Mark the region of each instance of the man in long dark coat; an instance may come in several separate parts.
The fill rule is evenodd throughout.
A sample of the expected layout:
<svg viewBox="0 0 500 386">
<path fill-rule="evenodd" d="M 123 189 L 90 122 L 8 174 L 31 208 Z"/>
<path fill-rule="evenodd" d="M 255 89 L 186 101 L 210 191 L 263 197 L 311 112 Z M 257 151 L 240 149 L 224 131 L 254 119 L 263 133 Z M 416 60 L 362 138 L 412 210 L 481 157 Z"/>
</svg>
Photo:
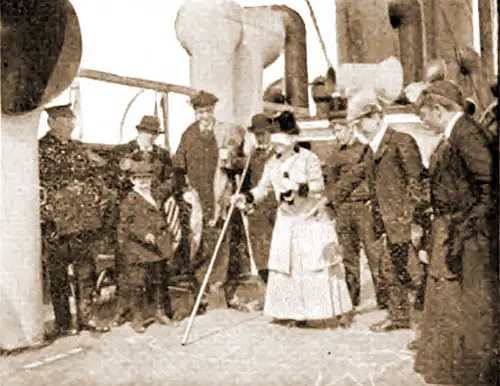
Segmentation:
<svg viewBox="0 0 500 386">
<path fill-rule="evenodd" d="M 387 281 L 389 296 L 388 310 L 389 318 L 370 327 L 372 331 L 383 332 L 410 327 L 410 314 L 408 294 L 408 285 L 411 279 L 407 269 L 409 246 L 412 232 L 415 206 L 420 196 L 420 184 L 423 167 L 417 143 L 412 136 L 394 130 L 385 123 L 382 110 L 374 90 L 361 90 L 349 100 L 348 118 L 356 127 L 361 139 L 366 138 L 373 152 L 373 157 L 368 168 L 370 175 L 369 180 L 372 198 L 371 202 L 374 219 L 375 235 L 377 239 L 385 237 L 387 245 L 387 253 L 382 256 L 383 275 Z"/>
<path fill-rule="evenodd" d="M 103 199 L 107 192 L 105 186 L 99 175 L 99 170 L 93 165 L 81 143 L 71 139 L 75 117 L 70 105 L 63 105 L 47 109 L 49 129 L 46 135 L 39 140 L 39 154 L 40 182 L 43 194 L 41 208 L 43 244 L 47 251 L 46 267 L 49 274 L 51 299 L 54 310 L 56 327 L 52 337 L 77 334 L 80 328 L 98 332 L 106 332 L 110 328 L 98 324 L 93 311 L 92 301 L 96 282 L 95 262 L 92 255 L 91 244 L 98 239 L 102 228 L 105 208 L 102 204 L 107 202 Z M 68 268 L 73 265 L 75 281 L 75 291 L 78 315 L 78 326 L 72 326 L 69 299 L 71 295 Z"/>
<path fill-rule="evenodd" d="M 494 354 L 498 347 L 498 309 L 499 305 L 497 232 L 496 207 L 498 187 L 493 185 L 498 171 L 498 159 L 494 157 L 489 139 L 482 128 L 464 113 L 464 99 L 457 85 L 448 81 L 435 82 L 424 91 L 417 102 L 421 117 L 429 130 L 442 135 L 442 140 L 432 155 L 429 171 L 431 188 L 431 198 L 435 217 L 433 225 L 433 241 L 421 337 L 415 363 L 415 369 L 423 374 L 428 383 L 477 385 L 496 385 L 498 381 L 498 361 Z"/>
<path fill-rule="evenodd" d="M 244 168 L 245 160 L 243 149 L 245 130 L 232 124 L 217 121 L 214 116 L 214 107 L 219 99 L 213 95 L 202 91 L 191 99 L 191 104 L 195 111 L 196 121 L 187 128 L 183 134 L 178 148 L 174 157 L 174 165 L 184 170 L 191 185 L 198 192 L 203 212 L 203 224 L 202 243 L 199 249 L 197 258 L 193 263 L 198 282 L 202 281 L 215 248 L 217 240 L 222 229 L 223 217 L 218 217 L 217 205 L 222 205 L 223 198 L 215 193 L 224 183 L 233 192 L 236 185 L 236 175 L 240 174 Z M 248 273 L 248 259 L 241 259 L 236 243 L 232 243 L 234 253 L 230 253 L 230 242 L 231 236 L 240 238 L 244 235 L 241 218 L 235 214 L 231 220 L 231 225 L 223 240 L 219 253 L 209 280 L 209 291 L 218 295 L 224 286 L 227 302 L 231 305 L 233 291 L 237 281 L 238 273 Z"/>
</svg>

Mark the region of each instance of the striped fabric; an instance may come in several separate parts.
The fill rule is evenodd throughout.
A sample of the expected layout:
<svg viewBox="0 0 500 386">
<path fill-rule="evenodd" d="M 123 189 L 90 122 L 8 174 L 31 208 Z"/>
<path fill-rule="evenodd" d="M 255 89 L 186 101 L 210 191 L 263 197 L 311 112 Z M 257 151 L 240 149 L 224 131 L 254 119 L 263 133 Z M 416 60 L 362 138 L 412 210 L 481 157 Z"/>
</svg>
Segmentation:
<svg viewBox="0 0 500 386">
<path fill-rule="evenodd" d="M 165 203 L 164 208 L 165 213 L 168 225 L 169 225 L 169 230 L 174 237 L 174 242 L 173 249 L 176 250 L 181 240 L 182 232 L 181 224 L 180 219 L 180 209 L 172 195 Z"/>
</svg>

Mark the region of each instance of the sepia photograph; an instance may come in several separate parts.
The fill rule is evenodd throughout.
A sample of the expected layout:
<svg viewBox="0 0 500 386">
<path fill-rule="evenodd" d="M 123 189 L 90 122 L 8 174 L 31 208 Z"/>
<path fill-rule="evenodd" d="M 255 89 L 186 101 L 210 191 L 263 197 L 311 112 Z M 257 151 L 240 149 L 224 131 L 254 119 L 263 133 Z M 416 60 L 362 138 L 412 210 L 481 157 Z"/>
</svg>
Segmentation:
<svg viewBox="0 0 500 386">
<path fill-rule="evenodd" d="M 0 0 L 0 382 L 2 386 L 260 386 L 500 386 L 499 136 L 498 3 L 493 0 Z"/>
</svg>

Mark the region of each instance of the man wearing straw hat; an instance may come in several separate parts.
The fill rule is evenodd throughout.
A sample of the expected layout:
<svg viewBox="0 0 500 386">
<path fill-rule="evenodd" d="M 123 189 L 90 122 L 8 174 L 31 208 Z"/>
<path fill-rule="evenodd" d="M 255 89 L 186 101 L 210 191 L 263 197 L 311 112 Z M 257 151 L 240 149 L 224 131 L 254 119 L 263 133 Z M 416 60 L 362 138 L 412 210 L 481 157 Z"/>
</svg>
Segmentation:
<svg viewBox="0 0 500 386">
<path fill-rule="evenodd" d="M 375 91 L 371 89 L 362 89 L 350 97 L 348 107 L 348 119 L 354 126 L 361 140 L 370 145 L 373 152 L 372 165 L 369 165 L 372 212 L 374 216 L 375 237 L 387 246 L 387 252 L 382 255 L 382 268 L 388 288 L 388 318 L 371 326 L 371 331 L 384 332 L 410 327 L 410 312 L 408 294 L 408 289 L 411 279 L 407 269 L 409 244 L 417 227 L 413 223 L 416 204 L 421 200 L 421 177 L 423 169 L 419 148 L 413 136 L 392 130 L 384 120 L 383 110 Z"/>
<path fill-rule="evenodd" d="M 229 190 L 234 191 L 237 176 L 244 168 L 246 158 L 243 151 L 245 130 L 232 124 L 217 121 L 214 115 L 214 108 L 219 99 L 214 95 L 201 90 L 191 98 L 191 104 L 195 112 L 196 121 L 187 128 L 183 134 L 174 158 L 174 165 L 183 169 L 192 187 L 198 192 L 203 212 L 203 228 L 201 245 L 193 263 L 198 281 L 203 280 L 222 228 L 224 220 L 231 221 L 228 231 L 223 240 L 212 272 L 209 278 L 208 306 L 232 306 L 233 294 L 238 282 L 238 274 L 248 272 L 248 259 L 241 259 L 244 239 L 243 225 L 240 216 L 235 216 L 230 220 L 223 217 L 230 199 L 224 200 L 222 196 Z M 239 309 L 238 304 L 233 305 Z"/>
</svg>

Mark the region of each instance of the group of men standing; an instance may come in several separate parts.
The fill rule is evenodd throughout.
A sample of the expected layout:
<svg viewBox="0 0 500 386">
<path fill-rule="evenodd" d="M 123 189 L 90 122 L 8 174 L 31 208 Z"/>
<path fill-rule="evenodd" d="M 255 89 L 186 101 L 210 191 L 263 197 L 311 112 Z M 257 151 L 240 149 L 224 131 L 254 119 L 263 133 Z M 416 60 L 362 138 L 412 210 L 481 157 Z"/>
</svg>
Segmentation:
<svg viewBox="0 0 500 386">
<path fill-rule="evenodd" d="M 42 230 L 51 298 L 55 313 L 56 328 L 53 332 L 54 337 L 75 334 L 81 329 L 89 329 L 95 332 L 108 332 L 110 327 L 98 323 L 93 311 L 92 300 L 95 295 L 96 275 L 93 244 L 105 234 L 112 233 L 116 248 L 115 252 L 119 291 L 117 313 L 112 325 L 120 326 L 141 302 L 138 294 L 148 290 L 141 284 L 146 274 L 149 284 L 154 284 L 149 297 L 155 298 L 156 320 L 165 324 L 164 316 L 173 317 L 168 292 L 160 293 L 158 287 L 168 288 L 169 273 L 163 265 L 157 264 L 154 271 L 139 269 L 140 264 L 179 257 L 183 260 L 182 272 L 193 276 L 193 281 L 198 284 L 202 281 L 211 259 L 227 213 L 229 199 L 245 166 L 247 155 L 244 150 L 246 130 L 240 127 L 216 121 L 213 109 L 218 100 L 211 94 L 201 91 L 190 100 L 196 115 L 196 122 L 186 129 L 174 158 L 165 149 L 153 143 L 162 130 L 158 118 L 145 115 L 137 126 L 137 137 L 129 143 L 115 147 L 106 163 L 78 141 L 71 139 L 75 117 L 70 105 L 58 106 L 47 109 L 50 131 L 39 141 L 40 177 L 43 192 L 42 215 Z M 240 277 L 250 271 L 250 263 L 245 245 L 243 217 L 233 216 L 229 230 L 223 239 L 215 267 L 210 276 L 208 293 L 222 293 L 227 306 L 242 308 L 235 293 Z M 170 207 L 170 212 L 153 218 L 167 217 L 170 227 L 174 221 L 180 227 L 183 240 L 175 240 L 174 249 L 180 246 L 181 252 L 170 251 L 166 257 L 150 257 L 162 253 L 150 253 L 156 242 L 138 240 L 149 232 L 153 224 L 146 221 L 148 202 L 163 211 Z M 200 246 L 195 246 L 186 241 L 189 231 L 189 215 L 195 208 L 186 202 L 184 193 L 190 189 L 196 190 L 203 217 Z M 73 297 L 77 297 L 77 322 L 72 320 L 69 301 Z M 146 320 L 135 317 L 134 328 L 142 333 Z M 67 272 L 70 265 L 74 270 L 75 283 L 70 283 Z M 267 255 L 256 248 L 256 256 Z M 82 191 L 76 198 L 75 191 L 79 186 Z M 104 173 L 111 168 L 117 173 Z M 133 222 L 140 216 L 145 220 Z M 272 227 L 272 218 L 266 221 Z M 259 268 L 264 268 L 266 264 L 262 262 Z M 92 205 L 83 207 L 90 200 Z M 74 207 L 82 210 L 77 214 Z"/>
<path fill-rule="evenodd" d="M 426 129 L 440 141 L 430 160 L 423 160 L 416 141 L 412 136 L 392 129 L 384 118 L 384 110 L 374 90 L 361 90 L 349 99 L 347 125 L 335 127 L 338 140 L 332 147 L 329 158 L 325 160 L 328 206 L 335 220 L 346 271 L 346 279 L 353 305 L 358 307 L 360 299 L 360 246 L 365 249 L 374 283 L 378 307 L 388 309 L 388 318 L 370 327 L 375 333 L 410 328 L 410 304 L 408 294 L 411 282 L 408 266 L 410 245 L 426 250 L 421 256 L 428 277 L 420 289 L 417 302 L 424 311 L 420 338 L 411 346 L 418 351 L 415 368 L 431 383 L 491 384 L 491 374 L 495 367 L 498 320 L 498 245 L 494 241 L 496 234 L 497 174 L 498 152 L 482 128 L 464 113 L 465 102 L 459 87 L 449 81 L 436 81 L 424 90 L 415 104 Z M 167 151 L 151 145 L 153 137 L 159 133 L 159 125 L 154 117 L 145 117 L 138 127 L 139 137 L 132 143 L 120 147 L 120 160 L 140 158 L 153 164 L 154 183 L 162 197 L 174 196 L 180 202 L 184 190 L 188 185 L 198 192 L 203 215 L 201 244 L 190 263 L 190 268 L 199 282 L 204 277 L 225 220 L 228 198 L 235 191 L 244 170 L 249 166 L 243 190 L 257 184 L 265 164 L 273 151 L 265 137 L 273 119 L 262 114 L 255 115 L 248 130 L 217 121 L 214 116 L 215 96 L 201 91 L 191 101 L 197 121 L 186 129 L 173 159 Z M 52 297 L 59 331 L 70 330 L 65 277 L 68 262 L 76 261 L 78 266 L 90 266 L 88 253 L 75 253 L 89 238 L 102 224 L 84 226 L 65 232 L 54 221 L 45 223 L 46 235 L 52 235 L 48 262 Z M 72 114 L 69 108 L 49 111 L 50 132 L 40 141 L 42 186 L 45 170 L 66 167 L 61 184 L 80 178 L 101 187 L 102 183 L 96 183 L 96 171 L 81 152 L 74 156 L 67 153 L 77 145 L 69 145 Z M 234 216 L 223 240 L 210 280 L 209 292 L 223 291 L 228 306 L 240 307 L 235 291 L 240 275 L 250 270 L 248 251 L 245 247 L 244 217 Z M 277 202 L 271 198 L 259 211 L 247 214 L 251 224 L 250 237 L 259 270 L 265 270 Z M 81 312 L 88 315 L 90 275 L 82 275 Z M 81 327 L 103 332 L 108 328 L 99 326 L 89 317 L 83 317 Z M 127 162 L 121 162 L 121 171 L 127 171 Z M 101 209 L 109 200 L 98 200 Z M 121 291 L 129 284 L 120 282 Z M 53 192 L 63 189 L 59 186 L 51 188 Z M 427 242 L 418 244 L 423 235 Z M 79 172 L 90 175 L 75 177 Z M 251 152 L 250 165 L 245 165 Z"/>
<path fill-rule="evenodd" d="M 422 373 L 427 382 L 435 384 L 496 384 L 498 373 L 498 310 L 499 304 L 498 281 L 497 206 L 498 198 L 498 138 L 493 138 L 464 112 L 465 101 L 458 86 L 450 81 L 438 81 L 430 84 L 421 94 L 415 105 L 426 130 L 439 143 L 432 153 L 430 160 L 422 160 L 416 140 L 411 135 L 393 130 L 384 120 L 384 110 L 374 90 L 362 90 L 349 99 L 347 132 L 340 130 L 338 148 L 333 150 L 327 163 L 329 205 L 335 211 L 339 239 L 343 247 L 347 281 L 354 304 L 359 304 L 359 243 L 363 243 L 374 281 L 378 305 L 388 309 L 388 319 L 370 326 L 372 331 L 381 332 L 410 327 L 410 306 L 408 295 L 412 280 L 408 267 L 410 245 L 427 250 L 420 254 L 426 279 L 417 293 L 415 306 L 424 309 L 420 337 L 409 346 L 417 352 L 415 370 Z M 425 243 L 417 242 L 425 236 Z"/>
</svg>

